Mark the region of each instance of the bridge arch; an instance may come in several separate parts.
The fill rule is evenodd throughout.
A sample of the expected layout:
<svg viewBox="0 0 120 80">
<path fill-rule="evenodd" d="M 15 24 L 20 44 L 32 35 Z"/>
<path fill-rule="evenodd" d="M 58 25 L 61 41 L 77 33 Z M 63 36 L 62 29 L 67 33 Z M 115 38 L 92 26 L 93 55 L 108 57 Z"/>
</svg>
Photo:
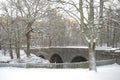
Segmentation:
<svg viewBox="0 0 120 80">
<path fill-rule="evenodd" d="M 59 57 L 61 56 L 57 54 L 53 54 L 50 59 L 50 62 L 53 63 L 63 63 L 63 61 L 61 57 Z"/>
<path fill-rule="evenodd" d="M 87 59 L 81 56 L 77 56 L 73 58 L 71 62 L 83 62 L 87 61 Z"/>
<path fill-rule="evenodd" d="M 39 55 L 39 57 L 40 57 L 44 59 L 46 58 L 42 55 Z"/>
</svg>

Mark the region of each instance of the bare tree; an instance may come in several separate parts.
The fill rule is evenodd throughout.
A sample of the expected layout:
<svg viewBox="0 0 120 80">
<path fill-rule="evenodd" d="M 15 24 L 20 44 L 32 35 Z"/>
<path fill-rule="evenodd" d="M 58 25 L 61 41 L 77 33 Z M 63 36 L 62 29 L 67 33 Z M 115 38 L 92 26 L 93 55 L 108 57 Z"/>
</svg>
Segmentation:
<svg viewBox="0 0 120 80">
<path fill-rule="evenodd" d="M 2 3 L 2 10 L 4 13 L 4 18 L 3 19 L 5 20 L 1 20 L 2 26 L 6 33 L 7 33 L 8 43 L 9 47 L 9 51 L 11 59 L 13 59 L 12 45 L 13 44 L 12 41 L 12 36 L 13 28 L 12 30 L 13 21 L 12 23 L 13 18 L 12 17 L 13 13 L 13 9 L 12 6 L 8 6 L 4 3 Z M 3 16 L 2 15 L 2 17 L 3 17 Z"/>
<path fill-rule="evenodd" d="M 13 6 L 16 8 L 19 13 L 18 13 L 21 18 L 21 20 L 23 20 L 25 25 L 26 31 L 25 32 L 27 44 L 26 42 L 27 46 L 27 48 L 26 52 L 27 56 L 30 56 L 30 43 L 31 35 L 30 35 L 33 30 L 33 27 L 32 26 L 36 20 L 40 20 L 41 17 L 43 17 L 43 15 L 45 11 L 44 12 L 46 5 L 46 0 L 10 0 L 10 3 L 14 5 Z"/>
<path fill-rule="evenodd" d="M 120 39 L 118 37 L 120 28 L 119 27 L 120 23 L 119 16 L 120 18 L 119 12 L 120 8 L 111 9 L 113 8 L 111 7 L 105 10 L 107 11 L 106 17 L 107 21 L 106 19 L 107 26 L 108 32 L 107 30 L 107 35 L 105 36 L 109 36 L 107 38 L 107 42 L 109 46 L 115 47 L 117 47 L 118 40 L 116 39 Z M 109 15 L 109 16 L 108 17 L 108 15 Z M 115 46 L 115 45 L 116 45 L 117 46 Z"/>
<path fill-rule="evenodd" d="M 20 46 L 21 38 L 19 37 L 23 37 L 20 35 L 22 35 L 21 26 L 20 27 L 20 22 L 16 22 L 19 20 L 15 19 L 15 22 L 13 28 L 14 26 L 14 42 L 16 54 L 17 59 L 20 59 Z M 21 32 L 21 33 L 20 34 L 20 32 Z"/>
</svg>

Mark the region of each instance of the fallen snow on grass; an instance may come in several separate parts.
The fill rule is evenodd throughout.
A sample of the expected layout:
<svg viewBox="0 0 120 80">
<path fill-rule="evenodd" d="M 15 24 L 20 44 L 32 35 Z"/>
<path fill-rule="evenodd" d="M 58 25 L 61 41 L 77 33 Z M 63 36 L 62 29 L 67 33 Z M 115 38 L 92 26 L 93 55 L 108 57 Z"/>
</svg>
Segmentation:
<svg viewBox="0 0 120 80">
<path fill-rule="evenodd" d="M 6 62 L 10 61 L 10 59 L 9 54 L 4 55 L 3 53 L 5 52 L 2 50 L 0 50 L 0 62 Z"/>
<path fill-rule="evenodd" d="M 12 64 L 17 63 L 49 63 L 49 61 L 37 56 L 33 54 L 29 54 L 31 55 L 28 57 L 26 55 L 24 51 L 25 50 L 20 50 L 20 55 L 21 59 L 17 59 L 16 56 L 15 51 L 13 51 L 13 53 L 14 59 L 10 59 L 10 57 L 8 51 L 4 57 L 2 50 L 0 50 L 0 62 L 8 62 Z"/>
<path fill-rule="evenodd" d="M 98 67 L 98 72 L 94 72 L 90 71 L 87 69 L 51 69 L 35 68 L 28 69 L 22 68 L 10 68 L 12 67 L 4 68 L 0 68 L 0 80 L 120 80 L 120 65 L 114 64 L 112 65 L 110 65 Z"/>
</svg>

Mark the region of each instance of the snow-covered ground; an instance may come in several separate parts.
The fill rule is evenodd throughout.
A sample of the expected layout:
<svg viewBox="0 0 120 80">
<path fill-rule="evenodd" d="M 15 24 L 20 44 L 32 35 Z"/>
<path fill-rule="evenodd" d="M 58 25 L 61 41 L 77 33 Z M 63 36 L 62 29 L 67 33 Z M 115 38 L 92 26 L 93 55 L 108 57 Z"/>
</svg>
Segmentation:
<svg viewBox="0 0 120 80">
<path fill-rule="evenodd" d="M 5 52 L 2 50 L 0 50 L 0 62 L 5 62 L 10 61 L 10 57 L 8 53 L 7 55 L 7 51 L 5 56 L 3 53 Z"/>
<path fill-rule="evenodd" d="M 88 70 L 89 69 L 80 69 L 82 68 L 76 69 L 53 69 L 37 68 L 23 68 L 7 67 L 0 67 L 0 80 L 120 80 L 120 65 L 116 64 L 112 64 L 112 65 L 103 66 L 97 67 L 97 72 L 93 72 Z M 21 57 L 21 61 L 24 63 L 48 63 L 48 61 L 36 56 L 33 54 L 32 53 L 30 57 L 26 57 L 24 50 L 21 50 L 20 53 Z M 8 52 L 5 57 L 3 54 L 3 51 L 0 51 L 0 61 L 10 61 L 10 63 L 17 63 L 16 57 L 15 56 L 15 52 L 14 54 L 14 58 L 12 61 L 10 58 Z"/>
<path fill-rule="evenodd" d="M 89 47 L 85 46 L 56 46 L 44 47 L 37 46 L 34 46 L 30 48 L 32 49 L 36 49 L 39 48 L 37 49 L 42 48 L 82 48 L 87 49 Z M 104 46 L 98 46 L 97 45 L 96 50 L 115 50 L 120 48 L 115 48 Z"/>
<path fill-rule="evenodd" d="M 29 54 L 31 55 L 28 57 L 26 55 L 24 51 L 25 50 L 20 50 L 20 55 L 21 59 L 20 60 L 16 59 L 16 55 L 14 50 L 13 53 L 14 59 L 11 60 L 8 52 L 6 52 L 6 55 L 3 55 L 3 51 L 1 49 L 0 51 L 0 62 L 8 62 L 13 64 L 16 63 L 49 63 L 49 61 L 37 56 L 33 54 Z"/>
<path fill-rule="evenodd" d="M 98 71 L 99 72 L 94 72 L 90 71 L 87 69 L 53 69 L 37 68 L 32 68 L 28 69 L 24 68 L 15 68 L 9 67 L 5 68 L 5 67 L 0 68 L 0 80 L 120 80 L 120 65 L 114 64 L 112 65 L 110 65 L 97 67 Z"/>
</svg>

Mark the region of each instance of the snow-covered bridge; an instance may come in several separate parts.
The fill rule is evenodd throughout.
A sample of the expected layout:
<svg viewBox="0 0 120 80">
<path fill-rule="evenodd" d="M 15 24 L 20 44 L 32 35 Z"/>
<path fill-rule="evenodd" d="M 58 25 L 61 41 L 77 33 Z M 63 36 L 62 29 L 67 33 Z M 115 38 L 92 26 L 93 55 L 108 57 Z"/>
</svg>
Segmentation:
<svg viewBox="0 0 120 80">
<path fill-rule="evenodd" d="M 44 47 L 40 48 L 31 48 L 31 53 L 37 54 L 36 55 L 49 60 L 51 63 L 58 63 L 73 62 L 80 62 L 87 61 L 88 59 L 88 48 L 86 47 Z M 105 54 L 106 51 L 101 49 L 96 49 L 96 58 L 97 60 L 101 60 L 112 59 L 113 57 L 109 54 Z"/>
</svg>

